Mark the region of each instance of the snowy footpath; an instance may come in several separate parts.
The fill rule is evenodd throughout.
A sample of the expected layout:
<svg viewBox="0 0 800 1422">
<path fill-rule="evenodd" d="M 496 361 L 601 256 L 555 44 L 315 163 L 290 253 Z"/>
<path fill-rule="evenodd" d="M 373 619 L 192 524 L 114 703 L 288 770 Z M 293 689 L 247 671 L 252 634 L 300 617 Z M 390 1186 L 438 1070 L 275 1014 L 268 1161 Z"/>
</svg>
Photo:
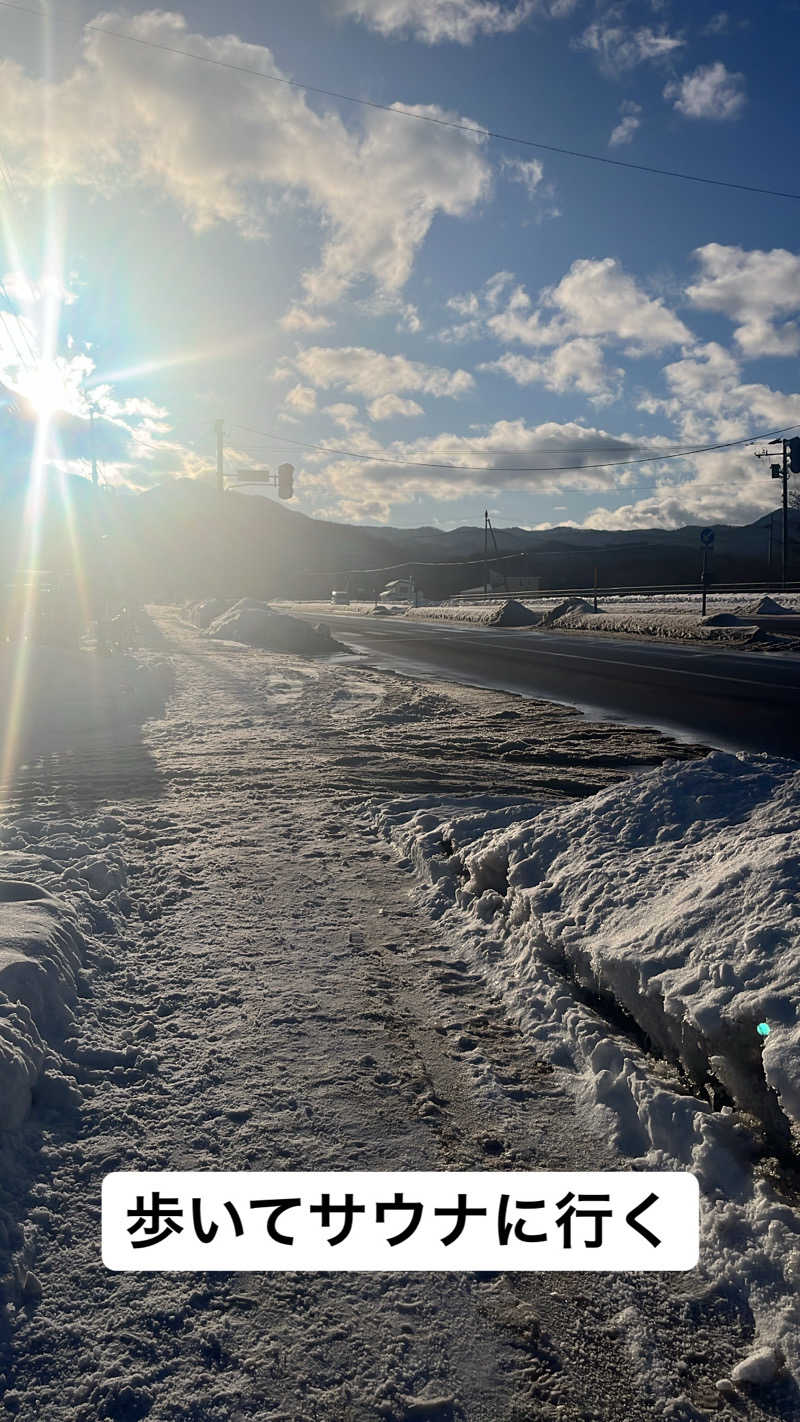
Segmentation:
<svg viewBox="0 0 800 1422">
<path fill-rule="evenodd" d="M 175 692 L 142 726 L 132 717 L 55 749 L 31 750 L 5 786 L 0 862 L 0 1416 L 20 1422 L 370 1422 L 531 1422 L 792 1418 L 800 1412 L 794 1345 L 798 1246 L 796 974 L 790 841 L 799 807 L 793 766 L 705 755 L 654 733 L 588 722 L 571 710 L 495 692 L 397 676 L 346 654 L 315 660 L 207 637 L 169 608 L 157 614 Z M 640 1169 L 653 1164 L 696 1171 L 705 1193 L 702 1266 L 688 1275 L 112 1274 L 99 1261 L 99 1186 L 111 1170 Z"/>
</svg>

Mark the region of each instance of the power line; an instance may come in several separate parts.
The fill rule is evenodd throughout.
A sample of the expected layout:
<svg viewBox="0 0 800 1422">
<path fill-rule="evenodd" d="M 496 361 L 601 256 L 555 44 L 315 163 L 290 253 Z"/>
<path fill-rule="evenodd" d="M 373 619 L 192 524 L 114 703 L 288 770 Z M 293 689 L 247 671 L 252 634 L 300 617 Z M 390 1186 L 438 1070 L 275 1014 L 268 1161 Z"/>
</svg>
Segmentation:
<svg viewBox="0 0 800 1422">
<path fill-rule="evenodd" d="M 179 56 L 212 66 L 247 75 L 291 88 L 366 107 L 409 119 L 498 141 L 619 168 L 761 195 L 800 201 L 800 193 L 769 189 L 752 185 L 617 159 L 606 156 L 545 143 L 477 125 L 438 118 L 339 91 L 335 91 L 190 51 L 88 22 L 83 26 L 84 30 L 100 33 L 117 40 Z M 36 16 L 51 23 L 64 25 L 72 22 L 11 0 L 0 0 L 1 7 Z"/>
<path fill-rule="evenodd" d="M 279 443 L 314 450 L 341 457 L 413 468 L 494 474 L 540 472 L 571 472 L 655 463 L 742 446 L 800 428 L 800 424 L 765 434 L 754 434 L 740 439 L 708 445 L 688 447 L 677 451 L 629 459 L 587 464 L 559 466 L 475 466 L 460 464 L 413 461 L 349 450 L 336 449 L 326 446 L 301 442 L 234 423 L 233 428 Z"/>
</svg>

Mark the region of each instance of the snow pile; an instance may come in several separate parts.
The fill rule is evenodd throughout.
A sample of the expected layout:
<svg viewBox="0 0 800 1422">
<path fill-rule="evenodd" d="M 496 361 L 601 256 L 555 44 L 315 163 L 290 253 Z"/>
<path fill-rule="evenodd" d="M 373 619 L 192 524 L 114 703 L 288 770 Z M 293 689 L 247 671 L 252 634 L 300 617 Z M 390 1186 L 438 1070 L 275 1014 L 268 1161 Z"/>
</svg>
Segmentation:
<svg viewBox="0 0 800 1422">
<path fill-rule="evenodd" d="M 125 861 L 115 843 L 122 823 L 111 814 L 80 821 L 24 817 L 0 823 L 0 1131 L 16 1129 L 27 1116 L 35 1096 L 52 1105 L 77 1104 L 81 1098 L 68 1061 L 60 1053 L 65 1040 L 78 1030 L 74 1012 L 86 972 L 97 954 L 96 933 L 113 933 L 130 912 Z"/>
<path fill-rule="evenodd" d="M 480 814 L 442 826 L 414 818 L 401 834 L 446 897 L 472 920 L 502 936 L 506 954 L 526 980 L 538 964 L 589 993 L 606 997 L 628 1014 L 658 1054 L 676 1062 L 699 1089 L 719 1092 L 784 1135 L 789 1121 L 800 1126 L 800 914 L 796 900 L 800 884 L 795 835 L 800 824 L 800 772 L 793 762 L 716 753 L 702 760 L 663 767 L 568 808 L 544 811 L 501 832 L 486 828 Z M 658 1122 L 639 1106 L 633 1086 L 627 1114 L 632 1138 L 657 1144 Z M 756 1026 L 766 1020 L 772 1029 L 762 1048 Z"/>
<path fill-rule="evenodd" d="M 221 615 L 211 621 L 206 634 L 212 638 L 241 642 L 268 650 L 317 655 L 329 655 L 344 649 L 343 645 L 334 639 L 323 625 L 312 626 L 304 621 L 274 610 L 269 604 L 244 597 Z"/>
<path fill-rule="evenodd" d="M 550 626 L 556 623 L 561 623 L 567 618 L 585 613 L 594 614 L 593 604 L 582 598 L 569 598 L 549 608 L 541 620 L 541 626 Z"/>
<path fill-rule="evenodd" d="M 441 604 L 408 608 L 406 617 L 427 620 L 471 623 L 484 626 L 517 627 L 538 625 L 542 619 L 541 615 L 515 599 L 500 599 L 496 602 L 484 602 L 477 604 Z"/>
<path fill-rule="evenodd" d="M 800 1371 L 800 1310 L 795 1273 L 800 1257 L 800 1220 L 768 1179 L 754 1178 L 747 1156 L 756 1150 L 751 1132 L 763 1133 L 767 1150 L 789 1156 L 800 1119 L 800 871 L 795 847 L 800 820 L 800 771 L 794 762 L 715 753 L 700 761 L 669 765 L 636 777 L 575 806 L 541 809 L 535 805 L 506 824 L 497 809 L 450 815 L 399 803 L 380 813 L 381 828 L 425 874 L 429 907 L 446 922 L 550 1059 L 573 1073 L 579 1100 L 604 1113 L 622 1154 L 647 1158 L 651 1168 L 688 1168 L 698 1176 L 704 1197 L 702 1268 L 748 1292 L 763 1343 L 780 1340 Z"/>
<path fill-rule="evenodd" d="M 62 1038 L 72 1019 L 71 1009 L 77 996 L 77 973 L 84 959 L 86 946 L 73 910 L 60 899 L 52 897 L 36 885 L 22 881 L 0 880 L 0 1131 L 19 1127 L 30 1109 L 33 1091 L 41 1076 L 48 1054 L 48 1044 Z"/>
<path fill-rule="evenodd" d="M 595 614 L 587 603 L 583 609 L 567 608 L 544 619 L 542 625 L 555 625 L 558 631 L 569 630 L 618 633 L 675 640 L 729 641 L 737 643 L 746 642 L 752 635 L 752 627 L 727 623 L 716 621 L 704 624 L 698 615 L 676 613 L 599 611 Z"/>
<path fill-rule="evenodd" d="M 788 607 L 780 603 L 768 596 L 764 596 L 744 610 L 742 615 L 760 616 L 797 615 L 797 609 Z"/>
<path fill-rule="evenodd" d="M 165 659 L 147 655 L 135 658 L 124 655 L 108 655 L 28 644 L 7 644 L 0 647 L 0 725 L 13 731 L 17 754 L 38 753 L 68 745 L 85 732 L 104 733 L 160 713 L 172 688 L 173 668 Z"/>
<path fill-rule="evenodd" d="M 497 614 L 500 604 L 483 602 L 474 604 L 433 604 L 422 607 L 409 607 L 403 610 L 406 618 L 431 621 L 462 622 L 480 625 L 488 625 Z"/>
</svg>

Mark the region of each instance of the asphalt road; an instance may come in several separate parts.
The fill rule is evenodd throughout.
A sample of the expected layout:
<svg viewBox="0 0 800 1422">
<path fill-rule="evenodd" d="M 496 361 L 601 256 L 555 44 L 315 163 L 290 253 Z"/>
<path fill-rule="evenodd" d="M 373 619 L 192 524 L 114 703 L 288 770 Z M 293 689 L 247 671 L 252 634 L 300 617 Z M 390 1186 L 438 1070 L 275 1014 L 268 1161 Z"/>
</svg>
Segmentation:
<svg viewBox="0 0 800 1422">
<path fill-rule="evenodd" d="M 398 667 L 576 705 L 589 712 L 659 726 L 722 748 L 760 750 L 800 757 L 800 657 L 728 651 L 719 647 L 699 648 L 580 633 L 558 633 L 527 629 L 489 629 L 354 615 L 324 616 L 324 621 L 335 635 L 350 646 Z M 308 619 L 320 621 L 318 612 Z"/>
</svg>

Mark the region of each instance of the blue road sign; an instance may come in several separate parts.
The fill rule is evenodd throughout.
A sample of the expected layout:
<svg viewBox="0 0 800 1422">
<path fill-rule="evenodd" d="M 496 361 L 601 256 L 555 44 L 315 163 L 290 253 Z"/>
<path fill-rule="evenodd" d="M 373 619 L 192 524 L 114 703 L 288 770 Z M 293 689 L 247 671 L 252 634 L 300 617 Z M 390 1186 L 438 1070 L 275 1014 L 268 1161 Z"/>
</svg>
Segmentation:
<svg viewBox="0 0 800 1422">
<path fill-rule="evenodd" d="M 700 540 L 704 547 L 710 547 L 714 544 L 715 538 L 715 533 L 713 528 L 703 528 L 700 533 Z"/>
</svg>

